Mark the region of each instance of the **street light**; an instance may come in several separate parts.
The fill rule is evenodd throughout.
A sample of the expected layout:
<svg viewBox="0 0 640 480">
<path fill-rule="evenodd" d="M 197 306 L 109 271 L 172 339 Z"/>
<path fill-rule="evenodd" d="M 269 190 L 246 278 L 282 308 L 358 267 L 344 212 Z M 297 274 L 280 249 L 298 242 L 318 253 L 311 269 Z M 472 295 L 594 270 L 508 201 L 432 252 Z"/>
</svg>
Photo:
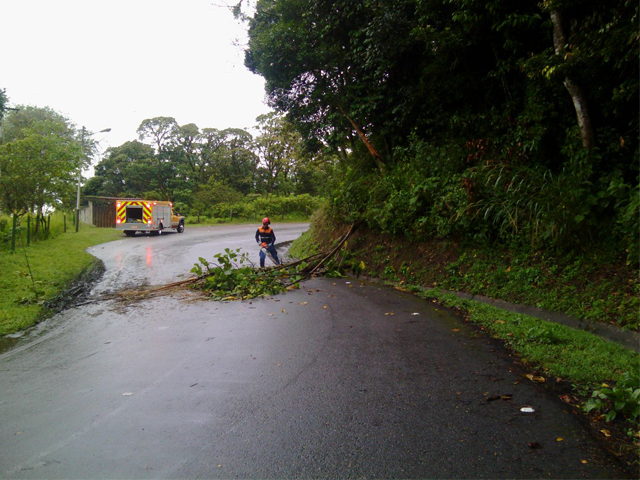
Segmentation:
<svg viewBox="0 0 640 480">
<path fill-rule="evenodd" d="M 82 161 L 81 161 L 78 173 L 77 184 L 77 190 L 76 213 L 76 232 L 79 232 L 80 214 L 79 210 L 80 206 L 80 199 L 81 179 L 82 165 Z M 84 159 L 85 135 L 92 135 L 96 133 L 103 133 L 110 132 L 112 128 L 108 128 L 95 132 L 87 132 L 85 126 L 82 127 L 81 142 L 82 150 L 81 154 L 81 158 Z"/>
</svg>

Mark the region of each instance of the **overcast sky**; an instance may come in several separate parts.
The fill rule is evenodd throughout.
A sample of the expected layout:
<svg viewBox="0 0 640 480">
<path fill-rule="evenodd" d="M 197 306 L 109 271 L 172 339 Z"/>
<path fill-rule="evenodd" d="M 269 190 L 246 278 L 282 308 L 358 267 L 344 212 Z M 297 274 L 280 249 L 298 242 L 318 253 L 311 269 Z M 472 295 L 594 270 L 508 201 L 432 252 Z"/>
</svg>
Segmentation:
<svg viewBox="0 0 640 480">
<path fill-rule="evenodd" d="M 264 102 L 264 80 L 252 74 L 243 65 L 243 47 L 246 40 L 245 27 L 237 22 L 225 4 L 234 4 L 233 0 L 0 0 L 0 88 L 4 88 L 12 106 L 21 104 L 41 107 L 48 106 L 66 116 L 76 125 L 94 132 L 110 127 L 112 132 L 94 135 L 103 149 L 136 139 L 136 130 L 142 120 L 159 116 L 174 117 L 180 125 L 194 123 L 201 128 L 252 128 L 257 116 L 270 111 Z"/>
</svg>

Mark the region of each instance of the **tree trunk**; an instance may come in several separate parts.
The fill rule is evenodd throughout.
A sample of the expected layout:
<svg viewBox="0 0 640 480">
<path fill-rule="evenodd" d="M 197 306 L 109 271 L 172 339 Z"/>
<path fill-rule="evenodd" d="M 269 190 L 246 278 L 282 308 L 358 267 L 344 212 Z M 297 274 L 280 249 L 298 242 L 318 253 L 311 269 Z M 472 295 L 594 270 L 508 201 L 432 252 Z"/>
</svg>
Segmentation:
<svg viewBox="0 0 640 480">
<path fill-rule="evenodd" d="M 369 141 L 364 133 L 358 126 L 346 113 L 341 107 L 339 107 L 340 111 L 351 124 L 360 138 L 366 146 L 371 154 L 374 161 L 380 172 L 380 173 L 384 173 L 384 164 L 381 156 Z"/>
<path fill-rule="evenodd" d="M 573 102 L 581 135 L 583 148 L 590 149 L 595 146 L 595 136 L 588 108 L 588 104 L 585 92 L 581 85 L 575 83 L 572 79 L 566 76 L 563 83 L 571 97 Z M 562 20 L 562 16 L 560 12 L 556 10 L 551 10 L 550 15 L 553 26 L 553 32 L 554 50 L 557 55 L 561 55 L 565 54 L 566 46 L 567 43 Z"/>
</svg>

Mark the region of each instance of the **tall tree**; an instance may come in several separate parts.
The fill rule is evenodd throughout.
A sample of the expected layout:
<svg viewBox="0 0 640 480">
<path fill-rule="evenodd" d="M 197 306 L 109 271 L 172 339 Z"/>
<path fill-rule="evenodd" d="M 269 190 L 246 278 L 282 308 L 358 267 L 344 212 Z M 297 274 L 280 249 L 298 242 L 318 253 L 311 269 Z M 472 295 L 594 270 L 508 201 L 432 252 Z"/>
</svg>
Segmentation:
<svg viewBox="0 0 640 480">
<path fill-rule="evenodd" d="M 73 139 L 76 135 L 76 130 L 71 121 L 61 114 L 48 107 L 38 107 L 34 106 L 18 105 L 16 109 L 7 113 L 3 123 L 3 141 L 9 142 L 21 139 L 33 133 L 37 133 L 44 136 L 55 136 L 60 138 Z"/>
<path fill-rule="evenodd" d="M 352 30 L 365 25 L 370 18 L 369 2 L 340 0 L 336 2 L 292 0 L 264 0 L 258 2 L 255 15 L 249 22 L 250 38 L 245 63 L 250 70 L 264 76 L 267 82 L 267 90 L 271 104 L 280 111 L 290 114 L 290 119 L 296 122 L 306 137 L 332 143 L 342 143 L 346 132 L 352 132 L 355 137 L 360 139 L 377 167 L 382 170 L 385 160 L 370 137 L 379 134 L 375 114 L 371 107 L 383 94 L 384 82 L 374 81 L 376 89 L 369 90 L 368 95 L 362 96 L 374 79 L 359 70 L 355 70 Z"/>
<path fill-rule="evenodd" d="M 63 207 L 63 201 L 75 190 L 76 176 L 81 156 L 79 144 L 60 137 L 38 133 L 37 131 L 23 131 L 20 139 L 0 145 L 0 192 L 3 210 L 18 214 L 40 211 L 45 205 Z"/>
<path fill-rule="evenodd" d="M 270 113 L 257 118 L 260 133 L 255 142 L 261 166 L 265 171 L 266 193 L 292 193 L 295 189 L 295 184 L 303 179 L 298 178 L 310 172 L 304 168 L 303 142 L 300 136 L 291 123 L 287 122 L 285 118 L 274 113 Z"/>
<path fill-rule="evenodd" d="M 153 148 L 138 141 L 130 141 L 118 147 L 109 148 L 106 152 L 104 158 L 95 166 L 94 175 L 88 182 L 84 190 L 84 194 L 117 197 L 137 197 L 145 198 L 160 190 L 156 182 L 156 163 Z"/>
<path fill-rule="evenodd" d="M 71 193 L 75 190 L 77 174 L 82 162 L 81 147 L 74 127 L 68 119 L 59 113 L 49 108 L 19 105 L 16 109 L 6 113 L 3 123 L 3 134 L 4 142 L 0 147 L 0 179 L 2 202 L 6 210 L 16 213 L 22 213 L 38 211 L 46 205 L 62 207 L 64 202 L 72 197 Z"/>
<path fill-rule="evenodd" d="M 4 89 L 0 89 L 0 120 L 1 122 L 4 116 L 6 107 L 9 101 L 9 99 L 7 95 L 6 94 L 6 90 Z"/>
<path fill-rule="evenodd" d="M 155 180 L 162 200 L 171 200 L 174 186 L 172 182 L 178 167 L 175 157 L 172 155 L 179 126 L 173 117 L 157 117 L 143 120 L 137 130 L 140 141 L 148 140 L 155 150 L 154 158 L 156 162 Z"/>
<path fill-rule="evenodd" d="M 179 126 L 173 117 L 156 117 L 143 120 L 139 126 L 137 132 L 141 141 L 148 141 L 154 148 L 157 153 L 168 151 L 175 137 Z"/>
</svg>

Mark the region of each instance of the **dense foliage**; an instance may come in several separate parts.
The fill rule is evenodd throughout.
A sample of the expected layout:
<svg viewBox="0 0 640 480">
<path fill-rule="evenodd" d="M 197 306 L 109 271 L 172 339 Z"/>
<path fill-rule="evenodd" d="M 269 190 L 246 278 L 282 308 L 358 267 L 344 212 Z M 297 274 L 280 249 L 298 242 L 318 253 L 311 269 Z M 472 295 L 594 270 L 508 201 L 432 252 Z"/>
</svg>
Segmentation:
<svg viewBox="0 0 640 480">
<path fill-rule="evenodd" d="M 435 235 L 517 243 L 535 248 L 571 248 L 601 241 L 638 255 L 638 216 L 638 3 L 629 1 L 557 0 L 511 2 L 504 0 L 259 0 L 250 22 L 245 65 L 265 78 L 270 103 L 296 125 L 310 151 L 328 150 L 340 159 L 332 168 L 334 212 L 346 220 L 363 219 L 381 230 L 410 236 Z"/>
<path fill-rule="evenodd" d="M 240 249 L 232 250 L 227 248 L 223 253 L 215 254 L 212 263 L 200 256 L 199 263 L 195 263 L 191 271 L 198 276 L 198 281 L 192 284 L 192 288 L 204 291 L 213 299 L 226 301 L 233 300 L 245 300 L 261 296 L 275 295 L 292 288 L 298 288 L 298 284 L 304 275 L 301 271 L 308 265 L 302 262 L 292 266 L 284 266 L 277 268 L 257 268 L 249 261 L 247 253 L 240 254 Z"/>
<path fill-rule="evenodd" d="M 78 172 L 81 166 L 91 153 L 93 146 L 89 141 L 83 142 L 79 133 L 67 118 L 51 109 L 26 106 L 19 106 L 6 112 L 2 121 L 2 143 L 0 143 L 0 210 L 20 216 L 29 213 L 42 213 L 44 208 L 71 208 L 74 203 Z"/>
<path fill-rule="evenodd" d="M 226 202 L 216 203 L 206 210 L 204 215 L 192 215 L 187 217 L 187 223 L 222 223 L 228 220 L 240 220 L 260 222 L 267 213 L 271 220 L 277 222 L 288 220 L 299 220 L 308 219 L 315 210 L 321 206 L 321 198 L 307 194 L 300 195 L 286 195 L 282 196 L 272 195 L 267 196 L 257 195 L 251 195 L 233 202 Z"/>
<path fill-rule="evenodd" d="M 286 195 L 317 194 L 320 172 L 313 157 L 301 154 L 301 139 L 291 125 L 275 114 L 259 116 L 259 135 L 255 137 L 245 130 L 233 128 L 221 130 L 210 128 L 199 129 L 195 124 L 180 125 L 171 117 L 159 117 L 143 120 L 138 129 L 139 139 L 108 149 L 104 159 L 97 164 L 94 177 L 86 185 L 85 194 L 115 197 L 134 197 L 174 200 L 182 213 L 198 216 L 225 217 L 212 209 L 229 210 L 229 205 L 244 204 L 248 195 L 267 194 Z"/>
</svg>

